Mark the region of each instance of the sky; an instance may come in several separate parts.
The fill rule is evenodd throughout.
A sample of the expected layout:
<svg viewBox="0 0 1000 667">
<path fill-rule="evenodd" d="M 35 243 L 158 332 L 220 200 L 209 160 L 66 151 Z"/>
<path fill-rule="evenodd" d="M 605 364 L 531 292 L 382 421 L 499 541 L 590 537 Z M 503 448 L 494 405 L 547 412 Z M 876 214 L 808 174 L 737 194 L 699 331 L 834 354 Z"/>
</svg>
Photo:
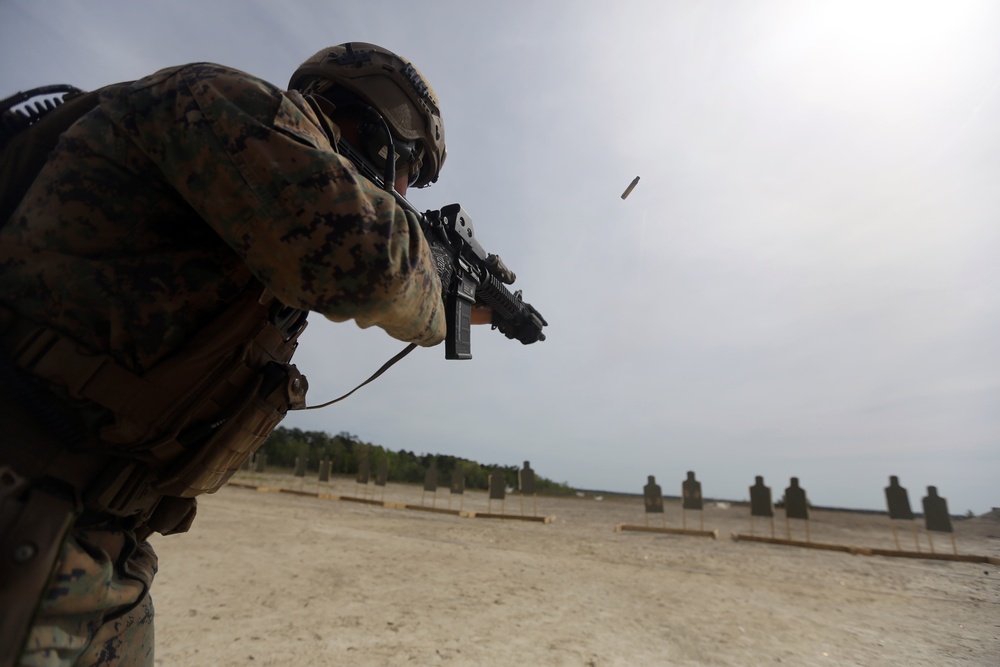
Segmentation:
<svg viewBox="0 0 1000 667">
<path fill-rule="evenodd" d="M 709 498 L 743 500 L 758 474 L 779 496 L 795 475 L 814 505 L 884 510 L 889 475 L 898 476 L 916 510 L 932 484 L 956 515 L 1000 506 L 1000 80 L 1000 4 L 993 2 L 721 2 L 551 0 L 544 2 L 237 0 L 220 1 L 2 0 L 0 4 L 0 97 L 43 84 L 70 83 L 87 90 L 195 60 L 224 63 L 283 86 L 299 64 L 322 47 L 353 40 L 378 43 L 414 61 L 441 98 L 449 154 L 438 184 L 409 194 L 420 211 L 460 202 L 472 218 L 481 244 L 515 271 L 524 297 L 548 319 L 547 341 L 525 347 L 484 326 L 473 330 L 473 360 L 445 361 L 443 346 L 417 350 L 345 402 L 288 416 L 285 427 L 346 433 L 390 449 L 447 454 L 508 466 L 529 461 L 539 475 L 583 489 L 640 493 L 649 474 L 672 496 L 691 469 Z M 350 391 L 404 346 L 379 330 L 329 322 L 314 314 L 294 360 L 310 381 L 309 403 L 320 403 Z M 619 196 L 636 175 L 642 180 L 625 201 Z"/>
</svg>

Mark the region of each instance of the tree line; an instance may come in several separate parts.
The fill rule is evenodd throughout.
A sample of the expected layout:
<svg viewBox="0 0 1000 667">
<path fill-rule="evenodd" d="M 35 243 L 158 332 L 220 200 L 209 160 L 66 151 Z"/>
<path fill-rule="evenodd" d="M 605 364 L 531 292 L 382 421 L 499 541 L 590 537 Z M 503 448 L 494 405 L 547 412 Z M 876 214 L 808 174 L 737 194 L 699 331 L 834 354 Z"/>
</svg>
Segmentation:
<svg viewBox="0 0 1000 667">
<path fill-rule="evenodd" d="M 269 436 L 259 451 L 266 454 L 268 467 L 293 468 L 297 458 L 305 458 L 307 470 L 318 472 L 320 461 L 331 461 L 331 473 L 355 476 L 366 459 L 372 474 L 385 460 L 390 482 L 423 484 L 428 469 L 434 465 L 438 472 L 438 484 L 442 487 L 449 487 L 452 474 L 457 468 L 463 472 L 467 489 L 488 490 L 489 474 L 498 469 L 510 488 L 518 488 L 518 472 L 520 467 L 516 465 L 484 464 L 445 454 L 419 454 L 406 450 L 393 451 L 381 446 L 362 441 L 359 437 L 347 432 L 332 435 L 319 431 L 304 431 L 297 428 L 278 427 Z M 555 495 L 572 493 L 573 489 L 566 484 L 554 482 L 535 473 L 536 492 Z"/>
</svg>

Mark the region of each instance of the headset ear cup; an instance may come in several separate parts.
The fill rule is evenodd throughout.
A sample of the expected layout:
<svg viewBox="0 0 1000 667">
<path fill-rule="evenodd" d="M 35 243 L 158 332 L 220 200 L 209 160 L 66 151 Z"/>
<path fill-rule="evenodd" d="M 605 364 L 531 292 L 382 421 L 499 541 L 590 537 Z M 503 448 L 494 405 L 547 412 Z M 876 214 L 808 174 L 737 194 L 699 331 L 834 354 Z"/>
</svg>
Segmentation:
<svg viewBox="0 0 1000 667">
<path fill-rule="evenodd" d="M 386 141 L 380 120 L 371 108 L 367 108 L 362 113 L 358 123 L 360 145 L 359 147 L 367 159 L 380 170 L 384 170 L 386 153 Z"/>
<path fill-rule="evenodd" d="M 384 145 L 385 141 L 380 139 L 379 135 L 383 134 L 381 125 L 374 117 L 374 112 L 368 107 L 362 114 L 358 124 L 360 139 L 363 148 L 369 153 L 369 159 L 373 159 L 377 157 L 379 152 L 378 147 L 379 144 Z"/>
<path fill-rule="evenodd" d="M 358 125 L 362 141 L 365 142 L 372 140 L 373 135 L 382 133 L 381 124 L 378 120 L 374 111 L 370 107 L 366 107 L 362 113 Z"/>
</svg>

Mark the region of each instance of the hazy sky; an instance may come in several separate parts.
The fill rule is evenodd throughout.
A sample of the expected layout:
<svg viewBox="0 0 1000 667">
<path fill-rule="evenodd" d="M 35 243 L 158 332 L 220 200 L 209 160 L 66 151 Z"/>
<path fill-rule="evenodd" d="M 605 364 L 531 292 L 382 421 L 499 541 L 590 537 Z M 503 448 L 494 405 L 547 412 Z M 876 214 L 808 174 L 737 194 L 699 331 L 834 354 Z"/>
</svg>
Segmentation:
<svg viewBox="0 0 1000 667">
<path fill-rule="evenodd" d="M 651 473 L 669 494 L 678 494 L 687 470 L 695 470 L 707 497 L 742 499 L 758 474 L 779 494 L 796 475 L 814 504 L 881 509 L 889 475 L 898 475 L 916 510 L 928 485 L 936 485 L 954 514 L 1000 505 L 1000 44 L 1000 5 L 994 2 L 617 2 L 566 0 L 519 2 L 124 1 L 4 0 L 0 3 L 0 97 L 41 84 L 64 82 L 87 88 L 140 77 L 166 66 L 204 59 L 235 66 L 283 86 L 299 63 L 323 46 L 354 40 L 377 42 L 413 60 L 440 93 L 449 155 L 439 183 L 410 197 L 421 210 L 459 202 L 472 214 L 481 243 L 518 273 L 518 286 L 550 322 L 547 342 L 524 347 L 483 326 L 473 331 L 473 361 L 445 361 L 443 347 L 416 351 L 378 380 L 336 407 L 289 416 L 285 426 L 352 434 L 392 449 L 451 454 L 509 466 L 528 460 L 539 474 L 583 488 L 639 492 Z M 313 318 L 295 362 L 310 377 L 310 403 L 324 402 L 353 388 L 404 345 L 380 332 Z M 627 201 L 618 197 L 637 174 L 642 179 Z"/>
</svg>

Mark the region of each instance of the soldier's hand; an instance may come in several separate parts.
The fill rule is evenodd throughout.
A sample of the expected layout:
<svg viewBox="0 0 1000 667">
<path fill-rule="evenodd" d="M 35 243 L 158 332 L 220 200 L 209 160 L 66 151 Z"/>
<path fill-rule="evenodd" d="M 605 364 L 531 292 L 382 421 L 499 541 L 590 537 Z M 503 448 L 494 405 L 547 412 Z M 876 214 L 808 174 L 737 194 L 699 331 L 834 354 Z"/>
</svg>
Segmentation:
<svg viewBox="0 0 1000 667">
<path fill-rule="evenodd" d="M 492 321 L 492 309 L 488 307 L 479 305 L 473 305 L 471 315 L 471 324 L 490 324 Z"/>
</svg>

